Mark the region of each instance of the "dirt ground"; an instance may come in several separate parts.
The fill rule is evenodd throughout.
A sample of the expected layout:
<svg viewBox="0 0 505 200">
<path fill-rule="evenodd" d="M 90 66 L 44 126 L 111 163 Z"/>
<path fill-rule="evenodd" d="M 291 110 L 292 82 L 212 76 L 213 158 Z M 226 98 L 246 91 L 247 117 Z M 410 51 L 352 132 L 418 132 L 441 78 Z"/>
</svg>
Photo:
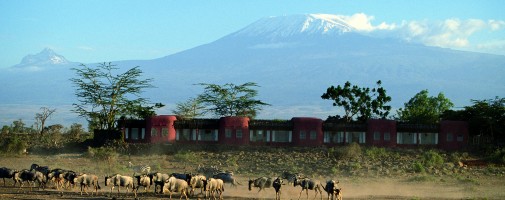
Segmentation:
<svg viewBox="0 0 505 200">
<path fill-rule="evenodd" d="M 343 195 L 343 199 L 505 199 L 505 178 L 501 176 L 487 176 L 478 175 L 471 177 L 471 182 L 464 182 L 446 178 L 433 178 L 428 181 L 410 181 L 404 177 L 369 177 L 325 177 L 315 178 L 322 182 L 331 179 L 339 180 Z M 119 199 L 134 199 L 133 194 L 126 195 L 123 188 L 118 198 L 116 191 L 110 196 L 110 187 L 106 187 L 101 177 L 100 184 L 102 188 L 97 196 L 81 195 L 78 188 L 58 191 L 50 183 L 48 188 L 42 191 L 34 187 L 32 191 L 27 187 L 14 189 L 12 180 L 6 180 L 6 187 L 0 181 L 0 199 Z M 30 156 L 0 157 L 0 167 L 4 166 L 15 169 L 29 168 L 32 163 L 51 166 L 78 171 L 94 172 L 100 177 L 105 176 L 103 169 L 96 163 L 79 155 L 64 155 L 44 156 L 28 155 Z M 268 188 L 264 191 L 258 192 L 257 187 L 249 191 L 247 185 L 248 177 L 237 175 L 238 181 L 242 184 L 236 187 L 225 184 L 224 199 L 275 199 L 275 194 L 274 188 Z M 299 199 L 301 188 L 290 185 L 283 185 L 281 199 Z M 153 188 L 151 188 L 146 195 L 141 188 L 137 199 L 151 199 L 168 198 L 168 195 L 153 194 Z M 314 198 L 315 192 L 309 190 L 308 199 L 320 199 L 320 195 Z M 201 199 L 204 195 L 196 195 L 190 199 Z M 301 194 L 301 199 L 307 199 L 305 192 Z M 173 171 L 180 171 L 180 168 L 174 168 Z M 326 199 L 327 195 L 323 193 L 322 198 Z M 173 196 L 177 199 L 178 195 Z"/>
<path fill-rule="evenodd" d="M 399 180 L 389 180 L 391 179 L 375 180 L 362 180 L 357 183 L 352 183 L 340 184 L 343 192 L 343 199 L 505 199 L 505 191 L 504 180 L 500 180 L 490 181 L 484 184 L 475 186 L 463 185 L 456 185 L 448 183 L 406 183 Z M 71 190 L 65 190 L 59 191 L 53 188 L 49 188 L 44 190 L 39 190 L 35 188 L 31 191 L 26 187 L 21 189 L 12 187 L 12 182 L 7 181 L 7 187 L 0 187 L 0 199 L 115 199 L 135 199 L 132 193 L 127 195 L 123 189 L 118 197 L 115 189 L 110 196 L 110 187 L 106 187 L 101 183 L 102 188 L 99 192 L 98 196 L 92 196 L 84 194 L 81 196 L 78 188 Z M 233 187 L 227 184 L 225 187 L 224 199 L 275 199 L 275 192 L 271 187 L 259 193 L 256 187 L 250 192 L 245 184 Z M 299 187 L 294 187 L 291 185 L 283 185 L 282 190 L 281 199 L 298 199 L 301 191 Z M 161 195 L 152 193 L 152 187 L 147 194 L 140 190 L 137 199 L 152 199 L 169 198 L 168 194 Z M 315 192 L 309 190 L 308 199 L 320 199 L 320 194 L 315 198 Z M 200 199 L 204 196 L 200 194 L 190 198 L 192 199 Z M 302 192 L 301 199 L 306 199 L 306 193 Z M 327 195 L 323 193 L 323 199 L 327 199 Z M 173 198 L 178 198 L 179 196 L 174 194 Z M 241 180 L 244 184 L 246 179 Z"/>
</svg>

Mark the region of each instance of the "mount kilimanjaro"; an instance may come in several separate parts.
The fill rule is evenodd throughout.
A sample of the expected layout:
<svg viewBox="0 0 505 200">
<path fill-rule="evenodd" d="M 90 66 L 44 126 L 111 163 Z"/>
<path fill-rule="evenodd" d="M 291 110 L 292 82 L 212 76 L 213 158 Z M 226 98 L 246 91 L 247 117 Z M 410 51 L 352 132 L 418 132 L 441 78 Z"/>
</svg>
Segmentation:
<svg viewBox="0 0 505 200">
<path fill-rule="evenodd" d="M 393 98 L 391 105 L 395 108 L 399 108 L 419 91 L 427 88 L 432 96 L 442 92 L 459 107 L 470 105 L 470 99 L 486 99 L 505 95 L 505 56 L 460 51 L 411 43 L 393 38 L 382 38 L 362 34 L 335 15 L 312 14 L 264 18 L 244 28 L 210 43 L 160 58 L 149 60 L 114 61 L 113 63 L 125 69 L 140 65 L 146 78 L 153 78 L 156 88 L 150 89 L 144 94 L 154 102 L 162 102 L 168 106 L 157 113 L 169 114 L 175 103 L 184 101 L 201 93 L 203 89 L 193 84 L 202 83 L 213 83 L 217 84 L 255 82 L 260 85 L 258 98 L 272 105 L 260 112 L 258 118 L 275 118 L 288 119 L 295 116 L 309 116 L 322 118 L 339 113 L 339 109 L 331 106 L 331 102 L 320 98 L 329 86 L 343 84 L 347 81 L 359 86 L 374 87 L 377 80 L 381 80 L 388 94 Z M 67 111 L 76 100 L 69 79 L 74 75 L 69 67 L 78 67 L 79 63 L 67 61 L 60 55 L 60 63 L 51 63 L 46 59 L 25 63 L 4 69 L 0 72 L 1 94 L 0 105 L 64 105 Z M 1 123 L 10 124 L 14 118 L 2 119 Z M 25 119 L 32 119 L 36 110 Z"/>
</svg>

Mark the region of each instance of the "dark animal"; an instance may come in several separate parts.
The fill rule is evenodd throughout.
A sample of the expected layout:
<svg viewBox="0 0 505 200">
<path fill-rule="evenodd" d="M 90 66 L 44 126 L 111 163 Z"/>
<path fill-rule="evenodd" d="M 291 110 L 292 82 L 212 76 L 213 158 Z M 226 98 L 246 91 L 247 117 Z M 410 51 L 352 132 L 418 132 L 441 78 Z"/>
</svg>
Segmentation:
<svg viewBox="0 0 505 200">
<path fill-rule="evenodd" d="M 38 171 L 34 170 L 26 170 L 26 169 L 19 172 L 14 172 L 13 178 L 16 185 L 16 183 L 20 183 L 20 188 L 22 187 L 24 182 L 28 183 L 30 187 L 30 190 L 32 190 L 31 184 L 34 188 L 35 186 L 35 181 L 37 181 L 39 185 L 38 189 L 43 188 L 45 188 L 46 181 L 47 179 L 45 175 Z"/>
<path fill-rule="evenodd" d="M 282 179 L 286 179 L 288 181 L 288 185 L 290 183 L 294 183 L 294 180 L 298 178 L 299 179 L 302 177 L 297 173 L 292 173 L 284 171 L 281 176 Z"/>
<path fill-rule="evenodd" d="M 343 197 L 342 192 L 342 188 L 339 188 L 335 190 L 336 200 L 342 200 Z"/>
<path fill-rule="evenodd" d="M 237 181 L 236 181 L 234 177 L 232 172 L 220 172 L 220 173 L 213 175 L 213 178 L 219 179 L 223 180 L 224 183 L 229 183 L 233 186 L 242 185 Z"/>
<path fill-rule="evenodd" d="M 39 165 L 34 163 L 34 164 L 31 165 L 30 170 L 35 170 L 40 172 L 47 176 L 50 171 L 50 168 L 47 166 L 39 166 Z"/>
<path fill-rule="evenodd" d="M 283 180 L 280 178 L 278 177 L 273 181 L 272 186 L 275 190 L 276 191 L 276 195 L 275 199 L 277 200 L 278 199 L 280 200 L 281 194 L 281 187 L 283 184 Z"/>
<path fill-rule="evenodd" d="M 0 168 L 0 178 L 2 178 L 4 183 L 4 187 L 6 186 L 5 179 L 6 178 L 11 179 L 15 176 L 14 175 L 15 170 L 4 167 Z"/>
<path fill-rule="evenodd" d="M 335 197 L 337 197 L 338 196 L 334 194 L 337 193 L 334 191 L 339 190 L 338 184 L 339 182 L 340 181 L 328 180 L 325 186 L 323 186 L 324 191 L 326 191 L 328 195 L 328 199 L 334 200 L 332 199 Z"/>
<path fill-rule="evenodd" d="M 212 175 L 216 174 L 222 171 L 216 166 L 205 166 L 199 165 L 197 168 L 197 172 L 200 174 L 202 174 L 207 177 L 212 177 Z"/>
<path fill-rule="evenodd" d="M 302 193 L 305 189 L 307 196 L 307 200 L 308 198 L 308 190 L 314 190 L 315 192 L 315 197 L 313 198 L 316 198 L 318 193 L 320 194 L 322 200 L 322 187 L 320 183 L 307 178 L 300 179 L 296 178 L 294 182 L 294 187 L 298 186 L 299 184 L 302 188 L 299 198 L 297 199 L 300 199 Z"/>
<path fill-rule="evenodd" d="M 172 176 L 178 179 L 184 180 L 189 184 L 191 180 L 192 175 L 187 173 L 184 174 L 180 173 L 173 173 L 169 175 Z"/>
<path fill-rule="evenodd" d="M 151 179 L 154 185 L 154 193 L 157 193 L 157 186 L 160 186 L 160 193 L 162 194 L 164 193 L 163 189 L 166 181 L 168 180 L 170 176 L 168 174 L 164 174 L 156 172 L 148 174 L 148 175 Z"/>
<path fill-rule="evenodd" d="M 65 180 L 64 175 L 67 171 L 68 170 L 58 169 L 60 168 L 51 170 L 50 171 L 47 175 L 47 181 L 49 181 L 49 180 L 53 182 L 57 190 L 59 190 L 60 186 L 62 187 L 64 186 L 64 182 Z"/>
<path fill-rule="evenodd" d="M 68 171 L 64 173 L 63 177 L 65 181 L 65 188 L 70 188 L 68 187 L 74 188 L 75 186 L 75 184 L 74 180 L 77 176 L 77 173 L 73 171 Z"/>
<path fill-rule="evenodd" d="M 252 187 L 258 187 L 259 189 L 258 193 L 259 192 L 264 189 L 266 188 L 270 188 L 272 186 L 273 180 L 272 178 L 262 177 L 261 177 L 254 180 L 249 179 L 248 183 L 249 189 L 250 192 L 252 189 Z"/>
</svg>

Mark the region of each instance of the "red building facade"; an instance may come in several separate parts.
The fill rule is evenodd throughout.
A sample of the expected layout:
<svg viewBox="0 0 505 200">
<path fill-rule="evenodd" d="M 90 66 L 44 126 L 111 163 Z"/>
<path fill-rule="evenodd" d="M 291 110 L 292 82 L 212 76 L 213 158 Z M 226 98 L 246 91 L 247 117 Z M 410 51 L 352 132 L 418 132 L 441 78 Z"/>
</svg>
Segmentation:
<svg viewBox="0 0 505 200">
<path fill-rule="evenodd" d="M 295 117 L 290 120 L 251 120 L 246 117 L 223 117 L 219 119 L 181 119 L 173 115 L 161 115 L 151 117 L 145 120 L 125 120 L 120 122 L 126 143 L 166 143 L 205 144 L 250 145 L 279 146 L 336 146 L 354 143 L 382 147 L 429 147 L 450 150 L 464 149 L 468 143 L 468 123 L 461 121 L 443 121 L 438 124 L 404 124 L 393 120 L 377 119 L 372 119 L 364 123 L 347 123 L 327 121 L 318 118 L 308 117 Z"/>
</svg>

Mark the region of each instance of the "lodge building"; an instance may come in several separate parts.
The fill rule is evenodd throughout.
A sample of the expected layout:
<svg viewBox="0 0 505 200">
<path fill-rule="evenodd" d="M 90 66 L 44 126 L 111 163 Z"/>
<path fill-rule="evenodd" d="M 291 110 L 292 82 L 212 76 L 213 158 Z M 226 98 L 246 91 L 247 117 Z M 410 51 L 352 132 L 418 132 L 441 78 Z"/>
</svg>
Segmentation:
<svg viewBox="0 0 505 200">
<path fill-rule="evenodd" d="M 392 120 L 378 119 L 371 119 L 364 123 L 347 123 L 327 121 L 318 118 L 308 117 L 295 117 L 290 120 L 264 120 L 250 119 L 246 117 L 224 117 L 217 119 L 181 119 L 173 115 L 158 115 L 142 120 L 124 120 L 119 122 L 125 141 L 131 143 L 166 143 L 248 145 L 281 146 L 336 146 L 348 144 L 355 142 L 362 145 L 385 147 L 418 147 L 422 146 L 450 150 L 458 150 L 467 147 L 469 138 L 467 121 L 442 121 L 438 124 L 407 124 Z"/>
</svg>

